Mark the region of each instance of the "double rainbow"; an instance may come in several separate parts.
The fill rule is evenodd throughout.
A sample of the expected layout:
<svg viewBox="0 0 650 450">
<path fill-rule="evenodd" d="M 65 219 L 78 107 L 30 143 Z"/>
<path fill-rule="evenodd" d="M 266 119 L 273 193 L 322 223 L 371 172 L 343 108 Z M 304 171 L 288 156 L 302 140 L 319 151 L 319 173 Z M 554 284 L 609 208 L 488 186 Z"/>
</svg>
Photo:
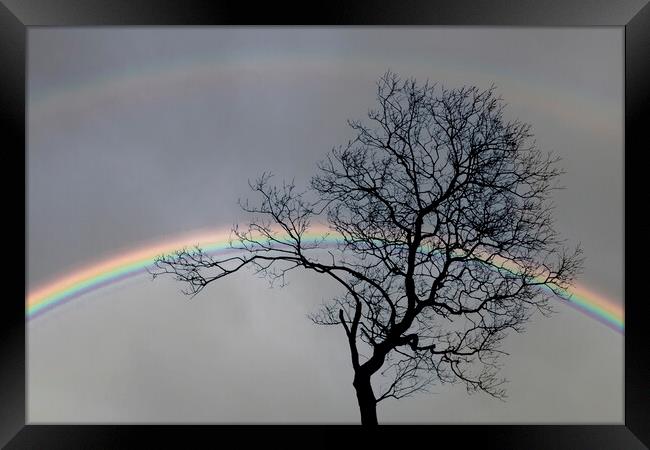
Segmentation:
<svg viewBox="0 0 650 450">
<path fill-rule="evenodd" d="M 217 254 L 233 251 L 229 244 L 229 232 L 217 232 L 197 234 L 164 242 L 122 254 L 86 268 L 72 273 L 29 293 L 26 302 L 26 315 L 29 320 L 34 319 L 59 306 L 90 292 L 144 273 L 151 267 L 158 256 L 171 253 L 188 246 L 199 245 L 206 253 Z M 624 317 L 623 308 L 613 301 L 595 293 L 580 285 L 575 285 L 570 291 L 556 288 L 554 292 L 566 300 L 568 305 L 589 316 L 620 333 L 624 332 Z M 340 240 L 333 234 L 324 228 L 314 230 L 304 236 L 303 242 L 319 242 L 325 245 L 334 245 Z M 503 266 L 508 270 L 515 271 L 514 267 Z"/>
</svg>

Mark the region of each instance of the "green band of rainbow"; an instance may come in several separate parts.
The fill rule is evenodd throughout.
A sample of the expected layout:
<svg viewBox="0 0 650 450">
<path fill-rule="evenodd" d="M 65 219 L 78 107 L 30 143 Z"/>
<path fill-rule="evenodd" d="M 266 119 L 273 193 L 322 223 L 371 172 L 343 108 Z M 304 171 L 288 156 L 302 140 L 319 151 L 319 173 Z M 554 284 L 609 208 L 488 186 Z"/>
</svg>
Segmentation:
<svg viewBox="0 0 650 450">
<path fill-rule="evenodd" d="M 233 251 L 229 244 L 229 232 L 214 232 L 191 235 L 180 239 L 175 239 L 122 254 L 81 270 L 73 272 L 29 293 L 26 300 L 26 315 L 28 319 L 33 319 L 60 305 L 91 291 L 99 289 L 107 285 L 116 283 L 144 272 L 152 265 L 157 257 L 189 246 L 198 245 L 205 251 L 212 254 Z M 621 333 L 624 331 L 624 319 L 623 308 L 615 302 L 597 294 L 577 284 L 570 291 L 555 287 L 554 292 L 566 300 L 570 306 Z M 339 243 L 341 239 L 327 229 L 323 228 L 314 230 L 303 237 L 304 242 L 319 242 L 326 246 Z M 515 273 L 517 268 L 503 260 L 500 267 Z"/>
</svg>

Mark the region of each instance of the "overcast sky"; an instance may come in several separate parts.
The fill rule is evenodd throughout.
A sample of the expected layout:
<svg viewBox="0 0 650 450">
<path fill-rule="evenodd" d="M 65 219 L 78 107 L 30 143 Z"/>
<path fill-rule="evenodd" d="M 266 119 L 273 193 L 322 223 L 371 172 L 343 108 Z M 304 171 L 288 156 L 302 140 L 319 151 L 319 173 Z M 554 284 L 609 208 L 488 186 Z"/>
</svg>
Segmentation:
<svg viewBox="0 0 650 450">
<path fill-rule="evenodd" d="M 248 194 L 247 180 L 266 170 L 304 185 L 328 151 L 351 136 L 345 119 L 361 119 L 374 104 L 375 80 L 387 70 L 452 86 L 494 84 L 508 104 L 507 115 L 531 123 L 539 146 L 561 155 L 566 189 L 557 194 L 557 228 L 570 244 L 582 243 L 586 260 L 580 283 L 614 301 L 623 303 L 623 36 L 622 28 L 336 28 L 156 28 L 30 28 L 28 39 L 28 286 L 29 290 L 106 257 L 198 229 L 223 228 L 244 219 L 236 200 Z M 171 280 L 151 280 L 146 276 L 84 296 L 29 323 L 28 334 L 28 415 L 31 422 L 358 422 L 348 353 L 341 330 L 317 328 L 305 316 L 332 292 L 331 284 L 312 274 L 298 274 L 287 288 L 269 290 L 265 281 L 243 272 L 210 288 L 191 301 L 179 293 L 180 285 Z M 605 326 L 558 303 L 558 315 L 532 322 L 526 334 L 508 337 L 504 374 L 510 381 L 505 403 L 480 394 L 468 396 L 461 386 L 434 385 L 430 394 L 380 404 L 379 422 L 596 422 L 623 423 L 623 338 Z"/>
</svg>

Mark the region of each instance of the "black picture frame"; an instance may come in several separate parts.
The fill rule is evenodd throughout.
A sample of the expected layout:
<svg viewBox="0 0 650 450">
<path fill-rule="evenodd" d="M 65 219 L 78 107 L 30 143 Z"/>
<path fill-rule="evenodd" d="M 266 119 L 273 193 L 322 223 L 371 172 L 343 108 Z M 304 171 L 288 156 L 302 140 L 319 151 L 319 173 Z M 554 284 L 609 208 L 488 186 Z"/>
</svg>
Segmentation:
<svg viewBox="0 0 650 450">
<path fill-rule="evenodd" d="M 491 0 L 459 0 L 455 1 L 409 0 L 381 4 L 369 1 L 336 1 L 311 5 L 308 13 L 306 2 L 293 6 L 270 3 L 254 6 L 241 2 L 188 0 L 182 1 L 152 0 L 0 0 L 0 119 L 3 125 L 4 225 L 12 228 L 10 244 L 17 244 L 21 235 L 26 248 L 26 199 L 24 183 L 22 198 L 18 193 L 19 181 L 10 181 L 10 174 L 25 175 L 25 96 L 27 27 L 40 26 L 157 25 L 291 25 L 462 25 L 534 27 L 539 26 L 619 26 L 625 29 L 625 228 L 625 425 L 611 426 L 585 425 L 506 425 L 426 426 L 416 427 L 424 439 L 434 436 L 437 444 L 447 437 L 464 445 L 475 444 L 484 448 L 627 449 L 646 448 L 650 443 L 650 375 L 647 345 L 650 340 L 646 320 L 649 303 L 640 294 L 645 264 L 634 264 L 631 259 L 633 251 L 645 246 L 634 238 L 649 228 L 641 222 L 643 211 L 638 208 L 647 198 L 643 189 L 646 167 L 642 158 L 648 142 L 644 139 L 650 108 L 650 7 L 647 0 Z M 315 442 L 304 438 L 319 436 L 327 444 L 339 445 L 339 430 L 321 429 L 313 426 L 255 427 L 256 434 L 237 427 L 211 426 L 27 425 L 26 420 L 25 305 L 26 283 L 21 286 L 11 271 L 5 271 L 7 290 L 4 294 L 0 343 L 0 444 L 12 449 L 128 448 L 137 446 L 140 439 L 146 439 L 146 447 L 168 446 L 175 441 L 200 440 L 218 445 L 236 436 L 239 443 L 260 436 L 279 439 L 289 429 L 292 441 L 304 446 Z M 388 430 L 396 431 L 394 426 L 379 429 L 382 441 Z M 347 432 L 356 431 L 357 427 L 345 427 Z M 9 257 L 16 260 L 18 250 Z"/>
</svg>

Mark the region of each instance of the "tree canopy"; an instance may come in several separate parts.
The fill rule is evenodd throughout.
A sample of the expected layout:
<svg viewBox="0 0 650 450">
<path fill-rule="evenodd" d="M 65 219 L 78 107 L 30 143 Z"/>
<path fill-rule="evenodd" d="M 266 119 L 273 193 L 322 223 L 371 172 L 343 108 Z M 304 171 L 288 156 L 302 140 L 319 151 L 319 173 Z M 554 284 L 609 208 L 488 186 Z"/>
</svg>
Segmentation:
<svg viewBox="0 0 650 450">
<path fill-rule="evenodd" d="M 484 90 L 471 86 L 452 88 L 402 78 L 389 71 L 377 81 L 377 104 L 365 121 L 348 121 L 356 137 L 346 144 L 333 148 L 319 165 L 309 187 L 301 192 L 292 181 L 274 185 L 270 174 L 262 174 L 251 186 L 257 198 L 241 205 L 252 216 L 248 225 L 234 227 L 232 246 L 243 251 L 230 257 L 217 258 L 196 247 L 158 258 L 153 275 L 171 274 L 188 285 L 188 294 L 195 295 L 212 282 L 250 266 L 273 281 L 282 281 L 287 272 L 299 268 L 315 271 L 336 280 L 342 291 L 310 317 L 316 324 L 341 326 L 347 338 L 363 423 L 376 423 L 376 404 L 387 398 L 403 398 L 436 382 L 462 382 L 471 391 L 480 390 L 500 399 L 506 395 L 499 373 L 500 344 L 509 331 L 521 332 L 534 311 L 550 313 L 549 299 L 557 288 L 568 288 L 582 265 L 580 248 L 569 250 L 554 227 L 553 197 L 561 171 L 556 156 L 537 147 L 529 124 L 504 117 L 505 104 L 493 87 Z M 339 241 L 335 248 L 306 237 L 314 224 L 324 224 Z M 378 391 L 369 380 L 378 371 L 387 382 Z"/>
</svg>

